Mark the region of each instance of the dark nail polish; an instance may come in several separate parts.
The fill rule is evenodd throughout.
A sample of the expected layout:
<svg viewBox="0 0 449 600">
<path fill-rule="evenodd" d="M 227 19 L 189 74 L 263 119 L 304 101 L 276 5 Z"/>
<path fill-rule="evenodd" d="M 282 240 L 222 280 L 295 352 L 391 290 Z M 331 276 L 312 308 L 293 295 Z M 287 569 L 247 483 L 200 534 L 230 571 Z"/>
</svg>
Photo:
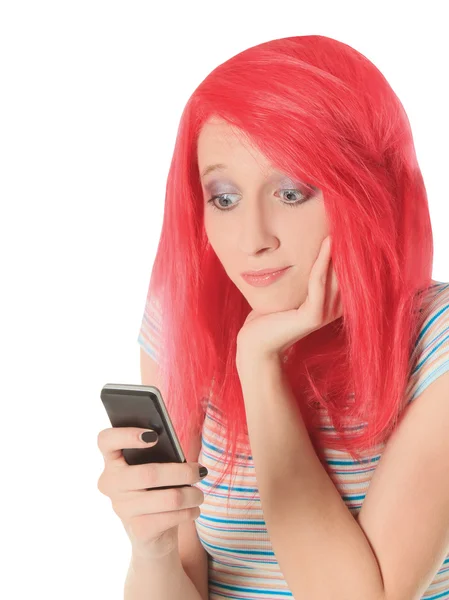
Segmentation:
<svg viewBox="0 0 449 600">
<path fill-rule="evenodd" d="M 200 478 L 204 478 L 208 473 L 208 469 L 206 467 L 202 466 L 200 466 L 199 469 L 199 474 Z"/>
<path fill-rule="evenodd" d="M 141 437 L 142 441 L 147 442 L 145 443 L 155 442 L 158 440 L 158 436 L 157 432 L 153 431 L 146 431 L 142 433 L 140 437 Z"/>
</svg>

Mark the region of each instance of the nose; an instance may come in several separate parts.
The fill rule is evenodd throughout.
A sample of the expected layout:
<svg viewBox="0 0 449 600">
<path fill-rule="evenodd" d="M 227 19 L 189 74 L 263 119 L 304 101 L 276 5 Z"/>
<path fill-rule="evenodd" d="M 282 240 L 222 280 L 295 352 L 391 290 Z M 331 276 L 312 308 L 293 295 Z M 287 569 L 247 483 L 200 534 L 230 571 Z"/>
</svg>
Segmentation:
<svg viewBox="0 0 449 600">
<path fill-rule="evenodd" d="M 238 238 L 239 249 L 244 253 L 248 255 L 259 253 L 261 249 L 270 248 L 275 248 L 279 245 L 279 240 L 274 231 L 274 221 L 273 216 L 268 207 L 254 200 L 253 202 L 247 200 L 246 205 L 240 212 L 238 225 L 239 229 Z"/>
</svg>

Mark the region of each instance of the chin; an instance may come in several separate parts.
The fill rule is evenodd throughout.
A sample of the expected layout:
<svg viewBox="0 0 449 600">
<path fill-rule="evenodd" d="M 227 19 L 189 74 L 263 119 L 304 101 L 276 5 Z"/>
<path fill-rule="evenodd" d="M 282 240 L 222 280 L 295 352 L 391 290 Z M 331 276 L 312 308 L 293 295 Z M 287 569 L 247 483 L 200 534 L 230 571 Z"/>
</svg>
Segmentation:
<svg viewBox="0 0 449 600">
<path fill-rule="evenodd" d="M 296 298 L 291 300 L 283 298 L 279 299 L 273 298 L 274 299 L 262 298 L 247 298 L 248 302 L 253 310 L 260 314 L 270 314 L 270 313 L 286 311 L 296 309 L 304 302 L 305 298 Z"/>
</svg>

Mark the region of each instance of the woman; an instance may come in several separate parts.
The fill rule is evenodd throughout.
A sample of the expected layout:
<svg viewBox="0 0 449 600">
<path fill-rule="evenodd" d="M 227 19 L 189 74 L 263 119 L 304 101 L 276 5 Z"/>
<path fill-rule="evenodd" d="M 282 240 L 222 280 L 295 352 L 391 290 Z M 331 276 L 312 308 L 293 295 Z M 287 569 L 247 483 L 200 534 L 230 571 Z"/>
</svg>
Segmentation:
<svg viewBox="0 0 449 600">
<path fill-rule="evenodd" d="M 382 598 L 449 597 L 449 491 L 441 472 L 449 470 L 449 445 L 444 434 L 449 419 L 449 283 L 432 281 L 433 241 L 426 192 L 416 157 L 408 119 L 398 98 L 376 66 L 351 47 L 324 36 L 298 36 L 270 41 L 241 52 L 212 71 L 193 93 L 183 112 L 168 178 L 162 232 L 152 272 L 139 344 L 158 361 L 164 380 L 164 397 L 184 448 L 194 436 L 203 436 L 199 462 L 208 468 L 208 475 L 196 485 L 205 494 L 196 523 L 197 534 L 208 556 L 208 598 Z M 264 283 L 242 275 L 249 270 L 286 269 Z"/>
</svg>

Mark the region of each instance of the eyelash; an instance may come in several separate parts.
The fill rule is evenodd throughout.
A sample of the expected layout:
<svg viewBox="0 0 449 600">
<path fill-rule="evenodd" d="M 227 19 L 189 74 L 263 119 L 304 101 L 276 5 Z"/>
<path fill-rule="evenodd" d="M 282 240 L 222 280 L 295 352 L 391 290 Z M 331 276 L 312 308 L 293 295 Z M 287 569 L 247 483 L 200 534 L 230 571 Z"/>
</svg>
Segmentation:
<svg viewBox="0 0 449 600">
<path fill-rule="evenodd" d="M 282 192 L 299 192 L 304 198 L 293 203 L 289 202 L 282 202 L 287 206 L 294 208 L 305 203 L 315 192 L 311 189 L 310 194 L 303 194 L 300 190 L 296 189 L 283 189 Z M 229 196 L 238 195 L 236 194 L 229 194 L 225 193 L 212 196 L 207 202 L 212 208 L 220 212 L 228 212 L 234 209 L 232 208 L 219 208 L 214 204 L 214 200 L 225 197 Z M 237 205 L 233 205 L 234 207 Z"/>
</svg>

